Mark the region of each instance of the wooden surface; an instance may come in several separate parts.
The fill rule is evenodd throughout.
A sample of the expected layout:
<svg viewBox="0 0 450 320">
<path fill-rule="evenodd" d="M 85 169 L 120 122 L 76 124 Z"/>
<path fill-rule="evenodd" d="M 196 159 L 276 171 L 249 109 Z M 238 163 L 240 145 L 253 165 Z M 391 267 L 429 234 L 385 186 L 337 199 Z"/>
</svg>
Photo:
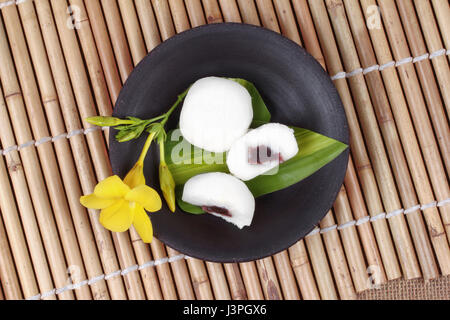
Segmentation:
<svg viewBox="0 0 450 320">
<path fill-rule="evenodd" d="M 447 0 L 382 0 L 107 0 L 36 0 L 14 1 L 0 0 L 0 214 L 0 299 L 369 299 L 374 298 L 411 299 L 415 296 L 448 299 L 450 266 L 450 194 L 448 181 L 450 137 L 450 71 L 449 67 L 450 9 Z M 85 210 L 77 201 L 81 195 L 91 193 L 96 183 L 112 173 L 107 155 L 107 133 L 82 120 L 88 116 L 110 114 L 123 84 L 134 67 L 157 45 L 176 34 L 200 25 L 225 22 L 246 23 L 260 26 L 282 34 L 303 47 L 315 57 L 330 75 L 342 99 L 351 132 L 351 156 L 345 181 L 331 210 L 310 234 L 287 250 L 261 260 L 237 264 L 217 264 L 187 257 L 155 239 L 151 245 L 144 244 L 133 229 L 125 233 L 110 233 L 99 224 L 97 210 Z"/>
</svg>

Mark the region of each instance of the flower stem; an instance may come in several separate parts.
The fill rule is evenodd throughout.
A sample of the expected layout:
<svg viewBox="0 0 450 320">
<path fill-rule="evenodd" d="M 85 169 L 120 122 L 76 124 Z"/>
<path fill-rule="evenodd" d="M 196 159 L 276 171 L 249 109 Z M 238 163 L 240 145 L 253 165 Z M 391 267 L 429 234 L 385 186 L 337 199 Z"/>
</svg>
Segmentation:
<svg viewBox="0 0 450 320">
<path fill-rule="evenodd" d="M 143 164 L 145 158 L 150 146 L 152 141 L 155 136 L 155 134 L 157 133 L 153 132 L 148 137 L 145 143 L 139 158 L 137 162 L 141 164 Z"/>
<path fill-rule="evenodd" d="M 162 115 L 161 115 L 157 117 L 151 119 L 145 120 L 148 124 L 164 118 L 165 118 L 165 114 L 164 114 Z"/>
<path fill-rule="evenodd" d="M 159 142 L 160 152 L 160 163 L 165 164 L 165 156 L 164 145 L 164 141 L 162 138 Z"/>
<path fill-rule="evenodd" d="M 180 104 L 187 94 L 189 89 L 179 95 L 177 100 L 168 111 L 164 114 L 165 118 L 161 121 L 161 125 L 164 126 L 170 116 L 173 112 L 178 106 Z"/>
</svg>

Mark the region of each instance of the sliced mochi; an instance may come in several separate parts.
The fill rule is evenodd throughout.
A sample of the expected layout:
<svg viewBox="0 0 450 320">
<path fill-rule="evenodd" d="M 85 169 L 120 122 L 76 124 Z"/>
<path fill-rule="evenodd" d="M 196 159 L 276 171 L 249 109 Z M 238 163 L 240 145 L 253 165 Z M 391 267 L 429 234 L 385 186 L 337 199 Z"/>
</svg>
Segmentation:
<svg viewBox="0 0 450 320">
<path fill-rule="evenodd" d="M 231 173 L 240 179 L 246 181 L 254 178 L 265 173 L 276 174 L 276 170 L 272 170 L 278 168 L 279 164 L 290 159 L 296 155 L 299 150 L 297 142 L 295 138 L 293 129 L 278 123 L 269 123 L 250 131 L 245 135 L 238 139 L 232 146 L 227 155 L 227 165 Z"/>
<path fill-rule="evenodd" d="M 241 229 L 245 226 L 250 226 L 253 218 L 255 207 L 255 200 L 252 194 L 244 182 L 229 174 L 218 172 L 199 174 L 193 177 L 186 182 L 183 191 L 182 200 L 188 203 L 201 207 L 206 212 L 223 219 L 235 225 Z"/>
<path fill-rule="evenodd" d="M 229 150 L 233 142 L 247 132 L 253 118 L 253 113 L 251 97 L 247 90 L 241 85 L 234 81 L 222 78 L 214 77 L 206 77 L 195 82 L 191 87 L 186 97 L 181 111 L 180 120 L 180 127 L 181 133 L 185 139 L 193 145 L 211 152 L 223 152 Z"/>
</svg>

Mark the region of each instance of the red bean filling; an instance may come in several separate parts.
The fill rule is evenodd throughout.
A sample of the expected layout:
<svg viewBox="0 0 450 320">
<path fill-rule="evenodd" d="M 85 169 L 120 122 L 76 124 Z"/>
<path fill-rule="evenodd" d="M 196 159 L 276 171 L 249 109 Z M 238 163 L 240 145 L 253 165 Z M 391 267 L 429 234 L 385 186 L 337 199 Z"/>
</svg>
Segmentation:
<svg viewBox="0 0 450 320">
<path fill-rule="evenodd" d="M 233 217 L 232 216 L 228 209 L 216 206 L 201 206 L 202 210 L 208 213 L 214 213 L 225 216 L 229 217 Z"/>
<path fill-rule="evenodd" d="M 284 162 L 284 158 L 283 160 L 281 153 L 273 153 L 270 147 L 262 145 L 262 146 L 253 147 L 249 147 L 248 150 L 248 163 L 256 165 L 257 164 L 261 164 L 272 161 L 277 159 L 280 163 Z"/>
</svg>

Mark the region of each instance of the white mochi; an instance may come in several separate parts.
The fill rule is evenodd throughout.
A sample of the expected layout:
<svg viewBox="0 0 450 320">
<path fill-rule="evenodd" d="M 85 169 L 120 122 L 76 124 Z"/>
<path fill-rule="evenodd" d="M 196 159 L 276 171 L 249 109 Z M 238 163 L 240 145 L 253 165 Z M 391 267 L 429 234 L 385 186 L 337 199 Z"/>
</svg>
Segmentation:
<svg viewBox="0 0 450 320">
<path fill-rule="evenodd" d="M 213 212 L 208 212 L 233 224 L 241 229 L 245 226 L 250 226 L 252 221 L 255 209 L 255 201 L 254 197 L 244 182 L 229 174 L 218 172 L 199 174 L 193 177 L 186 182 L 183 191 L 182 200 L 188 203 L 199 206 L 217 207 L 228 210 L 231 217 Z"/>
<path fill-rule="evenodd" d="M 196 81 L 189 90 L 184 102 L 180 117 L 180 129 L 184 138 L 193 145 L 211 152 L 224 152 L 230 149 L 233 142 L 247 132 L 253 118 L 253 113 L 251 97 L 247 90 L 241 85 L 231 80 L 215 77 L 208 77 Z"/>
<path fill-rule="evenodd" d="M 227 164 L 230 172 L 241 180 L 247 181 L 263 174 L 276 174 L 279 164 L 290 159 L 296 155 L 299 150 L 297 142 L 295 138 L 293 129 L 278 123 L 269 123 L 250 131 L 239 139 L 235 141 L 228 153 L 227 158 Z M 270 147 L 270 152 L 267 151 Z M 257 159 L 262 161 L 255 161 Z"/>
</svg>

